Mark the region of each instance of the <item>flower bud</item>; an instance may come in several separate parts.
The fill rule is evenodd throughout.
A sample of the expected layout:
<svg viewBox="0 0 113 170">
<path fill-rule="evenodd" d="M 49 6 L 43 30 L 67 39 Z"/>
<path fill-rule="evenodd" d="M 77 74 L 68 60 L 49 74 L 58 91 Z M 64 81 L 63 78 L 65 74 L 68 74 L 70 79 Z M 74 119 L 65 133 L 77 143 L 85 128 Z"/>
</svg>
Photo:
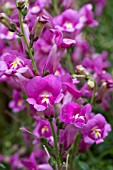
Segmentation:
<svg viewBox="0 0 113 170">
<path fill-rule="evenodd" d="M 99 90 L 98 91 L 97 98 L 96 96 L 97 100 L 96 98 L 96 103 L 98 103 L 98 104 L 102 102 L 102 100 L 106 94 L 108 90 L 107 87 L 107 83 L 105 82 L 103 82 Z"/>
<path fill-rule="evenodd" d="M 85 69 L 86 68 L 81 65 L 77 65 L 76 68 L 77 73 L 79 73 L 79 74 L 88 76 L 89 74 L 87 70 Z"/>
<path fill-rule="evenodd" d="M 28 6 L 29 2 L 28 4 L 28 0 L 17 0 L 16 3 L 18 9 L 22 9 L 26 6 Z"/>
<path fill-rule="evenodd" d="M 16 30 L 16 23 L 15 23 L 4 13 L 0 13 L 0 22 L 9 29 L 9 31 L 15 32 Z"/>
<path fill-rule="evenodd" d="M 16 7 L 20 9 L 24 8 L 25 4 L 25 0 L 17 0 L 16 5 L 18 6 Z"/>
<path fill-rule="evenodd" d="M 107 87 L 108 89 L 113 88 L 113 79 L 110 79 L 106 81 L 107 85 Z"/>
<path fill-rule="evenodd" d="M 34 25 L 30 36 L 31 41 L 36 41 L 42 32 L 43 29 L 46 23 L 49 21 L 49 17 L 44 15 L 40 17 L 37 17 Z"/>
<path fill-rule="evenodd" d="M 94 81 L 95 80 L 89 79 L 87 83 L 87 84 L 90 89 L 94 89 L 95 84 Z"/>
<path fill-rule="evenodd" d="M 19 10 L 20 10 L 23 16 L 26 16 L 28 12 L 29 2 L 29 0 L 17 0 L 16 4 L 18 9 Z"/>
</svg>

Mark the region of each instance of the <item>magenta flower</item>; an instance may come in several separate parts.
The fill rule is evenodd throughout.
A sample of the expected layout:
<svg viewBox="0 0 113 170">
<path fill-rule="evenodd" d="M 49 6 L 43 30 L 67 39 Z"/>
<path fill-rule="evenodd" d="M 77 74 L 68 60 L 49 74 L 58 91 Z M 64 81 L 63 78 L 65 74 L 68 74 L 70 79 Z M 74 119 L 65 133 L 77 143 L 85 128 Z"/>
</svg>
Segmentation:
<svg viewBox="0 0 113 170">
<path fill-rule="evenodd" d="M 64 94 L 60 93 L 61 89 L 61 82 L 59 78 L 59 77 L 53 75 L 49 75 L 45 77 L 43 77 L 43 78 L 39 76 L 35 77 L 28 82 L 26 89 L 28 94 L 30 98 L 27 99 L 28 103 L 33 105 L 36 110 L 39 111 L 44 111 L 48 110 L 49 114 L 48 112 L 49 115 L 53 114 L 53 105 L 60 102 Z"/>
<path fill-rule="evenodd" d="M 107 0 L 92 0 L 92 3 L 93 1 L 96 6 L 95 8 L 95 12 L 98 18 L 99 17 L 102 15 L 103 10 L 107 3 Z"/>
<path fill-rule="evenodd" d="M 21 161 L 23 165 L 28 169 L 26 170 L 33 170 L 31 169 L 36 170 L 52 170 L 51 166 L 47 163 L 48 161 L 48 157 L 44 150 L 42 150 L 38 148 L 38 151 L 35 147 L 34 149 L 36 149 L 32 152 L 28 158 L 25 158 Z"/>
<path fill-rule="evenodd" d="M 106 68 L 109 68 L 110 63 L 107 61 L 107 52 L 105 51 L 103 51 L 102 54 L 98 54 L 94 53 L 92 56 L 92 59 L 90 56 L 86 56 L 83 61 L 83 66 L 85 66 L 88 70 L 90 73 L 94 72 L 94 78 L 98 81 L 102 80 L 106 80 L 107 81 L 112 80 L 112 78 L 110 74 L 105 71 Z"/>
<path fill-rule="evenodd" d="M 59 0 L 61 1 L 63 6 L 65 9 L 69 8 L 73 6 L 73 0 Z"/>
<path fill-rule="evenodd" d="M 9 162 L 10 161 L 11 168 L 14 170 L 19 169 L 23 167 L 21 162 L 20 157 L 18 153 L 14 153 L 16 154 L 11 155 Z"/>
<path fill-rule="evenodd" d="M 66 10 L 58 16 L 56 16 L 53 20 L 53 22 L 55 26 L 55 28 L 59 28 L 61 31 L 71 33 L 75 32 L 76 26 L 79 20 L 79 17 L 78 12 L 72 9 L 68 9 Z"/>
<path fill-rule="evenodd" d="M 48 73 L 54 74 L 55 72 L 58 68 L 61 58 L 63 58 L 63 56 L 64 56 L 66 51 L 64 50 L 66 49 L 59 48 L 55 45 L 52 46 L 54 47 L 52 47 L 47 59 L 46 63 L 45 64 L 44 71 L 46 72 L 50 72 Z"/>
<path fill-rule="evenodd" d="M 55 35 L 55 42 L 58 47 L 66 48 L 70 48 L 69 47 L 76 44 L 76 41 L 74 39 L 64 38 L 63 39 L 63 34 L 61 30 L 57 28 L 58 29 L 51 29 L 51 30 Z"/>
<path fill-rule="evenodd" d="M 33 133 L 36 137 L 37 136 L 35 140 L 33 141 L 36 142 L 38 141 L 36 140 L 43 136 L 44 137 L 47 139 L 48 139 L 48 141 L 53 143 L 52 131 L 51 130 L 49 122 L 46 120 L 44 120 L 37 116 L 33 117 L 37 120 L 37 123 L 35 129 L 34 128 Z"/>
<path fill-rule="evenodd" d="M 101 114 L 98 114 L 96 115 L 91 119 L 82 127 L 82 131 L 81 131 L 83 135 L 84 141 L 87 144 L 93 144 L 95 141 L 97 145 L 98 144 L 104 141 L 104 138 L 109 134 L 107 133 L 111 131 L 111 127 L 110 124 L 107 123 L 105 119 Z"/>
<path fill-rule="evenodd" d="M 85 124 L 86 124 L 90 116 L 91 110 L 92 109 L 90 104 L 88 104 L 84 106 L 81 108 L 78 104 L 73 102 L 70 102 L 66 104 L 66 106 L 65 104 L 61 110 L 60 114 L 59 118 L 60 116 L 60 120 L 68 124 L 73 124 L 77 127 L 80 128 Z"/>
<path fill-rule="evenodd" d="M 92 10 L 93 7 L 92 4 L 87 4 L 85 5 L 80 9 L 79 14 L 79 24 L 77 26 L 78 29 L 80 29 L 87 25 L 89 25 L 91 27 L 98 26 L 98 22 L 95 20 L 94 19 L 93 13 Z"/>
<path fill-rule="evenodd" d="M 33 170 L 31 169 L 36 170 L 52 170 L 52 169 L 48 163 L 46 163 L 48 159 L 48 157 L 46 156 L 44 151 L 42 150 L 37 150 L 33 151 L 29 157 L 30 158 L 24 159 L 21 161 L 23 165 L 28 169 L 26 170 Z M 40 158 L 44 157 L 43 158 L 43 159 Z M 38 159 L 38 163 L 37 161 Z"/>
<path fill-rule="evenodd" d="M 79 33 L 79 31 L 80 31 L 87 25 L 91 26 L 89 27 L 97 26 L 98 24 L 98 23 L 94 18 L 93 14 L 92 9 L 93 8 L 91 4 L 87 4 L 85 5 L 81 8 L 79 12 L 75 10 L 71 9 L 68 9 L 66 10 L 58 16 L 53 19 L 53 22 L 55 26 L 55 28 L 57 28 L 64 32 L 69 33 Z"/>
<path fill-rule="evenodd" d="M 5 40 L 9 40 L 18 39 L 19 38 L 15 32 L 12 32 L 7 29 L 4 25 L 0 24 L 0 40 L 3 40 L 1 39 Z"/>
<path fill-rule="evenodd" d="M 13 100 L 12 100 L 9 102 L 9 106 L 12 110 L 14 113 L 18 112 L 24 109 L 25 107 L 25 101 L 23 100 L 20 92 L 16 90 L 14 90 L 13 93 Z"/>
<path fill-rule="evenodd" d="M 75 97 L 76 99 L 82 96 L 82 92 L 75 87 L 76 81 L 75 84 L 73 79 L 72 81 L 72 76 L 71 78 L 70 74 L 66 73 L 68 74 L 66 74 L 62 76 L 61 75 L 62 86 L 63 92 L 64 94 L 67 90 L 73 97 Z"/>
<path fill-rule="evenodd" d="M 73 125 L 67 125 L 65 129 L 64 130 L 60 130 L 60 142 L 62 143 L 65 150 L 69 148 L 73 143 L 75 140 L 76 136 L 78 132 L 78 128 L 77 128 Z"/>
<path fill-rule="evenodd" d="M 2 75 L 10 76 L 12 75 L 16 75 L 16 73 L 22 74 L 28 76 L 28 77 L 31 76 L 32 78 L 33 74 L 30 68 L 30 66 L 31 61 L 30 60 L 23 57 L 19 56 L 19 54 L 17 55 L 15 51 L 11 53 L 8 52 L 4 53 L 1 61 L 0 62 L 0 73 L 2 73 Z"/>
<path fill-rule="evenodd" d="M 87 143 L 86 144 L 82 138 L 79 144 L 79 148 L 83 151 L 81 152 L 86 152 L 91 146 L 91 144 Z"/>
</svg>

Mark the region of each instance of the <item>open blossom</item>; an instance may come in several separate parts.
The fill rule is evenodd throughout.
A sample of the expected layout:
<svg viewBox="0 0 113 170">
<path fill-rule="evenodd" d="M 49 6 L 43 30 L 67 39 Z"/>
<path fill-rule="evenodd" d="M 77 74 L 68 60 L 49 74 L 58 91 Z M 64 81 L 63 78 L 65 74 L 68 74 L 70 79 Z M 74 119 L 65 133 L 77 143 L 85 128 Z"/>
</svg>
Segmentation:
<svg viewBox="0 0 113 170">
<path fill-rule="evenodd" d="M 87 4 L 85 5 L 78 11 L 72 9 L 68 9 L 66 10 L 58 16 L 53 19 L 53 22 L 55 26 L 55 28 L 57 28 L 64 32 L 71 33 L 78 33 L 80 31 L 87 25 L 92 26 L 90 27 L 97 26 L 98 24 L 98 23 L 94 18 L 92 10 L 93 6 L 91 4 Z"/>
<path fill-rule="evenodd" d="M 97 81 L 103 80 L 108 81 L 110 80 L 111 82 L 112 78 L 111 75 L 107 72 L 106 71 L 107 68 L 109 68 L 110 64 L 107 60 L 107 57 L 108 55 L 106 51 L 103 51 L 102 54 L 98 54 L 94 53 L 91 57 L 87 55 L 83 60 L 83 66 L 85 66 L 90 73 L 94 72 L 94 76 Z"/>
<path fill-rule="evenodd" d="M 0 73 L 3 75 L 9 76 L 13 75 L 17 75 L 15 74 L 18 73 L 23 74 L 27 76 L 31 76 L 32 78 L 33 74 L 30 68 L 30 66 L 31 61 L 30 60 L 20 56 L 18 53 L 18 56 L 15 52 L 15 51 L 11 53 L 8 52 L 4 53 L 2 57 L 1 56 L 0 67 Z"/>
<path fill-rule="evenodd" d="M 76 99 L 82 96 L 82 92 L 75 87 L 76 82 L 77 84 L 76 80 L 74 84 L 74 78 L 72 81 L 72 78 L 70 74 L 67 73 L 65 74 L 62 76 L 61 75 L 62 86 L 63 92 L 64 94 L 67 90 L 75 99 L 76 97 Z"/>
<path fill-rule="evenodd" d="M 81 108 L 78 104 L 73 102 L 70 102 L 63 106 L 62 110 L 61 108 L 60 116 L 60 120 L 68 124 L 73 124 L 77 127 L 80 128 L 85 124 L 86 124 L 90 116 L 91 110 L 92 109 L 90 104 L 88 104 L 86 105 Z"/>
<path fill-rule="evenodd" d="M 51 30 L 55 35 L 55 42 L 57 46 L 63 48 L 67 48 L 71 47 L 71 46 L 76 44 L 76 41 L 74 39 L 64 38 L 63 39 L 63 34 L 61 30 L 57 28 L 58 29 L 51 29 Z"/>
<path fill-rule="evenodd" d="M 104 117 L 105 116 L 100 115 L 102 114 L 98 114 L 96 115 L 91 119 L 87 122 L 88 123 L 84 125 L 81 132 L 82 132 L 84 141 L 87 144 L 93 144 L 95 141 L 97 145 L 98 144 L 104 141 L 104 138 L 109 134 L 107 133 L 111 131 L 111 127 L 110 124 L 107 123 Z"/>
<path fill-rule="evenodd" d="M 18 39 L 19 38 L 17 34 L 14 32 L 9 31 L 4 25 L 0 24 L 0 29 L 1 27 L 0 32 L 0 40 L 4 39 L 3 40 L 5 39 L 8 40 Z"/>
<path fill-rule="evenodd" d="M 35 118 L 37 122 L 34 131 L 33 129 L 33 133 L 36 137 L 37 136 L 35 140 L 33 141 L 36 142 L 38 141 L 36 140 L 41 138 L 39 137 L 45 137 L 49 142 L 53 142 L 52 132 L 50 126 L 49 122 L 46 120 L 44 120 L 37 116 L 35 116 Z"/>
<path fill-rule="evenodd" d="M 24 109 L 25 107 L 25 101 L 23 100 L 20 92 L 16 90 L 14 90 L 13 93 L 13 100 L 12 100 L 9 102 L 9 106 L 12 110 L 14 113 L 18 112 Z"/>
<path fill-rule="evenodd" d="M 77 28 L 81 29 L 82 28 L 87 25 L 89 25 L 91 27 L 98 26 L 98 23 L 95 19 L 94 21 L 94 16 L 92 10 L 93 7 L 92 4 L 87 4 L 85 5 L 80 9 L 79 14 L 79 25 L 78 23 Z"/>
<path fill-rule="evenodd" d="M 48 158 L 44 151 L 42 150 L 37 150 L 33 151 L 30 155 L 29 158 L 24 159 L 21 161 L 23 165 L 28 169 L 26 170 L 33 170 L 31 169 L 36 170 L 52 170 L 51 166 L 47 163 Z M 37 165 L 37 159 L 39 163 Z M 44 157 L 43 158 L 43 159 L 40 158 Z"/>
<path fill-rule="evenodd" d="M 32 104 L 37 111 L 44 111 L 48 110 L 49 113 L 47 114 L 53 114 L 53 105 L 61 101 L 63 94 L 59 91 L 61 91 L 61 82 L 59 78 L 59 77 L 53 75 L 49 75 L 44 77 L 37 76 L 30 80 L 27 85 L 26 90 L 27 88 L 27 92 L 29 96 L 29 98 L 27 100 L 29 104 Z"/>
<path fill-rule="evenodd" d="M 3 88 L 3 93 L 10 94 L 10 91 L 6 89 L 10 85 L 12 89 L 12 98 L 9 103 L 9 107 L 14 113 L 21 112 L 17 114 L 19 119 L 14 124 L 11 129 L 15 126 L 15 132 L 17 139 L 15 140 L 12 135 L 7 135 L 3 140 L 3 148 L 0 155 L 0 168 L 8 168 L 14 170 L 20 169 L 35 170 L 59 170 L 63 169 L 74 170 L 77 162 L 82 164 L 83 161 L 81 155 L 84 152 L 94 143 L 99 144 L 104 141 L 105 138 L 111 130 L 110 124 L 108 124 L 103 115 L 92 113 L 92 109 L 94 110 L 98 109 L 97 103 L 98 104 L 102 103 L 106 109 L 107 108 L 111 98 L 110 97 L 113 86 L 113 82 L 112 75 L 106 72 L 106 69 L 109 69 L 110 64 L 107 60 L 107 52 L 105 51 L 100 55 L 95 52 L 95 49 L 92 45 L 97 30 L 92 33 L 88 27 L 93 27 L 98 26 L 98 22 L 96 21 L 94 16 L 92 3 L 99 4 L 95 8 L 97 14 L 100 15 L 106 3 L 106 0 L 90 0 L 78 10 L 79 4 L 75 2 L 76 0 L 9 0 L 1 0 L 0 5 L 0 82 L 5 81 L 6 91 Z M 19 126 L 22 122 L 22 126 L 20 129 L 23 133 L 23 137 L 18 134 Z M 14 115 L 9 115 L 13 124 L 16 114 Z M 5 147 L 9 152 L 5 152 L 10 156 L 3 156 Z M 11 147 L 18 139 L 19 147 L 15 146 Z M 24 143 L 20 139 L 25 139 Z M 21 146 L 26 142 L 26 146 Z M 78 149 L 82 150 L 81 154 Z M 81 31 L 86 28 L 83 33 Z M 87 43 L 91 41 L 91 45 Z"/>
</svg>

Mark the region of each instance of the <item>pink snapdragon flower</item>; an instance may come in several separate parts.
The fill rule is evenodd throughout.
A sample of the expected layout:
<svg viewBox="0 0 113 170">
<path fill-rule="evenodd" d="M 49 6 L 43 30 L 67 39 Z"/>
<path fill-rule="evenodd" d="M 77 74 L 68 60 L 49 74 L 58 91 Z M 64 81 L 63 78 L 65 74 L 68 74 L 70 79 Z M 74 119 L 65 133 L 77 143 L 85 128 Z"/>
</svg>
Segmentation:
<svg viewBox="0 0 113 170">
<path fill-rule="evenodd" d="M 20 92 L 16 90 L 14 90 L 13 93 L 13 101 L 12 99 L 9 103 L 9 106 L 12 110 L 15 114 L 16 113 L 24 109 L 25 107 L 25 101 L 23 100 Z"/>
<path fill-rule="evenodd" d="M 64 8 L 66 9 L 74 6 L 73 4 L 74 0 L 59 0 L 61 1 Z"/>
<path fill-rule="evenodd" d="M 91 27 L 98 26 L 98 23 L 95 19 L 94 21 L 94 16 L 92 10 L 93 7 L 92 4 L 87 4 L 83 6 L 79 11 L 79 24 L 77 26 L 78 29 L 80 29 L 87 25 L 89 25 Z"/>
<path fill-rule="evenodd" d="M 89 25 L 91 27 L 97 26 L 98 24 L 98 23 L 94 18 L 92 10 L 93 7 L 92 4 L 87 4 L 85 5 L 78 11 L 72 9 L 68 9 L 66 10 L 58 16 L 56 16 L 53 20 L 53 22 L 55 26 L 55 28 L 57 28 L 64 32 L 71 33 L 78 33 L 87 25 Z"/>
<path fill-rule="evenodd" d="M 34 141 L 34 143 L 38 142 L 36 141 L 40 139 L 40 137 L 45 137 L 48 141 L 53 143 L 52 131 L 51 130 L 49 122 L 46 120 L 44 120 L 37 116 L 33 117 L 35 118 L 37 122 L 33 131 L 33 133 L 36 137 L 37 136 Z"/>
<path fill-rule="evenodd" d="M 92 75 L 93 71 L 94 73 L 93 77 L 98 81 L 103 80 L 107 81 L 111 81 L 112 79 L 111 75 L 105 71 L 107 70 L 105 69 L 109 68 L 110 64 L 107 60 L 107 57 L 108 55 L 106 51 L 103 51 L 102 54 L 99 54 L 95 53 L 91 56 L 87 55 L 86 56 L 83 60 L 82 62 L 83 66 L 87 68 L 87 69 Z"/>
<path fill-rule="evenodd" d="M 57 28 L 58 29 L 52 29 L 50 30 L 54 33 L 55 37 L 55 42 L 57 46 L 63 48 L 67 48 L 71 47 L 71 46 L 76 44 L 76 41 L 73 39 L 65 38 L 64 39 L 63 34 L 61 30 Z"/>
<path fill-rule="evenodd" d="M 63 94 L 61 92 L 61 87 L 62 85 L 60 80 L 59 77 L 58 77 L 54 75 L 49 75 L 45 77 L 43 77 L 37 76 L 30 80 L 27 85 L 26 89 L 29 96 L 29 98 L 27 100 L 29 104 L 32 104 L 37 111 L 46 111 L 49 113 L 45 113 L 50 116 L 54 112 L 53 105 L 60 102 L 63 97 Z"/>
<path fill-rule="evenodd" d="M 104 117 L 105 116 L 100 115 L 102 114 L 98 114 L 96 115 L 91 119 L 83 126 L 81 131 L 83 135 L 84 142 L 87 144 L 91 144 L 92 145 L 95 141 L 97 145 L 98 144 L 101 143 L 105 140 L 103 139 L 109 134 L 107 133 L 111 131 L 111 127 L 110 124 L 107 123 Z"/>
<path fill-rule="evenodd" d="M 53 20 L 53 22 L 55 26 L 55 28 L 57 28 L 64 32 L 72 33 L 75 32 L 76 28 L 77 23 L 78 25 L 79 20 L 79 16 L 77 11 L 72 9 L 68 9 L 66 10 L 58 16 L 56 16 Z"/>
<path fill-rule="evenodd" d="M 60 116 L 59 116 L 61 121 L 65 122 L 67 124 L 73 124 L 77 127 L 80 128 L 85 124 L 86 124 L 90 116 L 91 110 L 92 109 L 90 104 L 88 104 L 84 106 L 81 108 L 78 104 L 73 102 L 70 102 L 68 103 L 62 107 L 60 114 Z"/>
<path fill-rule="evenodd" d="M 43 72 L 48 72 L 52 74 L 56 73 L 55 72 L 58 68 L 61 58 L 63 58 L 66 52 L 65 49 L 59 48 L 58 48 L 56 44 L 54 45 L 52 46 L 54 47 L 52 47 L 50 52 L 48 56 L 44 67 Z"/>
<path fill-rule="evenodd" d="M 104 9 L 107 3 L 107 0 L 92 0 L 93 3 L 94 1 L 95 7 L 95 12 L 98 18 L 99 17 L 101 16 Z"/>
<path fill-rule="evenodd" d="M 21 161 L 23 165 L 28 169 L 26 170 L 33 170 L 31 169 L 36 170 L 52 170 L 51 166 L 47 163 L 48 158 L 43 150 L 36 150 L 34 151 L 33 151 L 29 157 L 29 158 L 24 159 Z M 44 157 L 43 158 L 43 159 L 40 158 Z M 37 161 L 38 158 L 38 163 Z"/>
<path fill-rule="evenodd" d="M 76 136 L 78 133 L 78 127 L 77 129 L 74 125 L 68 124 L 70 125 L 67 125 L 65 129 L 61 130 L 60 131 L 60 143 L 62 143 L 64 148 L 64 150 L 68 149 L 73 143 L 75 140 Z"/>
<path fill-rule="evenodd" d="M 29 77 L 30 75 L 32 78 L 33 74 L 30 68 L 31 66 L 30 67 L 31 62 L 30 60 L 25 58 L 18 54 L 17 53 L 16 51 L 15 51 L 10 52 L 12 53 L 8 52 L 3 53 L 2 58 L 1 56 L 0 67 L 0 72 L 3 76 L 4 75 L 8 76 L 17 75 L 16 73 L 22 74 Z"/>
<path fill-rule="evenodd" d="M 76 80 L 74 83 L 74 79 L 72 79 L 71 75 L 68 73 L 67 73 L 62 76 L 61 77 L 62 85 L 63 93 L 66 93 L 67 90 L 73 97 L 77 99 L 78 98 L 82 96 L 82 91 L 78 90 L 75 86 L 77 82 L 78 83 Z"/>
<path fill-rule="evenodd" d="M 7 29 L 4 25 L 0 24 L 0 41 L 1 39 L 6 40 L 10 40 L 17 39 L 20 37 L 14 32 L 12 32 Z"/>
</svg>

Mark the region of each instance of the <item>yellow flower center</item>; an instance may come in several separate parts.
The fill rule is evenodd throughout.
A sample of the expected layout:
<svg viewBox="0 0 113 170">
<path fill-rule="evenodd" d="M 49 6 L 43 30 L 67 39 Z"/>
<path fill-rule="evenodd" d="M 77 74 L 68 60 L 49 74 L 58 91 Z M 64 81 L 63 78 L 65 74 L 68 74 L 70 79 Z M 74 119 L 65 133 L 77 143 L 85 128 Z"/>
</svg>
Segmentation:
<svg viewBox="0 0 113 170">
<path fill-rule="evenodd" d="M 32 6 L 32 11 L 33 13 L 40 9 L 38 5 L 33 7 Z"/>
<path fill-rule="evenodd" d="M 48 126 L 44 126 L 41 130 L 42 134 L 49 131 L 49 130 Z"/>
<path fill-rule="evenodd" d="M 49 104 L 49 100 L 50 94 L 42 94 L 41 97 L 43 97 L 42 102 L 42 103 L 46 103 L 45 102 L 48 104 Z"/>
<path fill-rule="evenodd" d="M 19 107 L 23 105 L 23 101 L 24 100 L 20 99 L 17 104 Z"/>
<path fill-rule="evenodd" d="M 100 130 L 101 132 L 101 130 L 96 127 L 95 126 L 92 130 L 92 134 L 94 134 L 96 139 L 100 138 L 101 136 Z"/>
<path fill-rule="evenodd" d="M 73 27 L 72 23 L 68 22 L 65 23 L 66 28 L 70 29 L 74 28 Z"/>
<path fill-rule="evenodd" d="M 8 34 L 8 36 L 12 36 L 11 37 L 15 34 L 13 32 L 9 31 Z"/>
<path fill-rule="evenodd" d="M 68 42 L 68 40 L 67 39 L 63 39 L 63 42 Z"/>
<path fill-rule="evenodd" d="M 16 60 L 11 63 L 11 68 L 15 68 L 19 65 L 22 65 L 20 64 L 24 62 L 18 58 Z"/>
</svg>

